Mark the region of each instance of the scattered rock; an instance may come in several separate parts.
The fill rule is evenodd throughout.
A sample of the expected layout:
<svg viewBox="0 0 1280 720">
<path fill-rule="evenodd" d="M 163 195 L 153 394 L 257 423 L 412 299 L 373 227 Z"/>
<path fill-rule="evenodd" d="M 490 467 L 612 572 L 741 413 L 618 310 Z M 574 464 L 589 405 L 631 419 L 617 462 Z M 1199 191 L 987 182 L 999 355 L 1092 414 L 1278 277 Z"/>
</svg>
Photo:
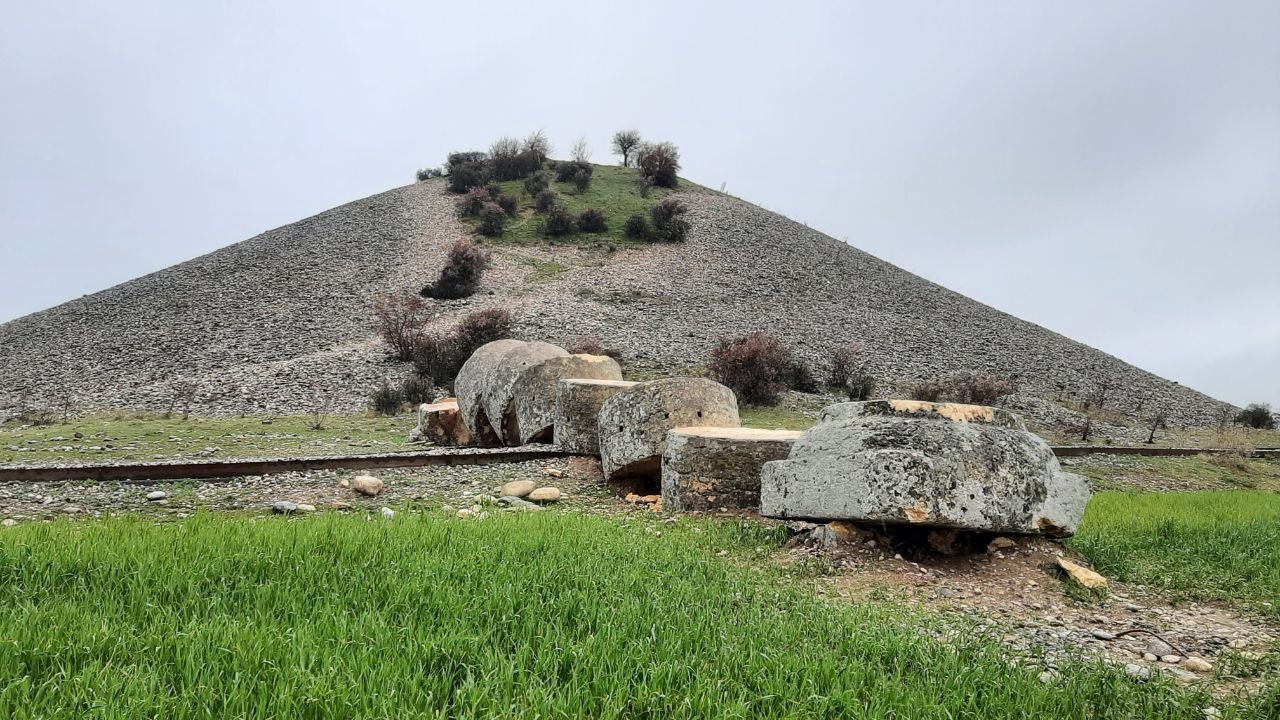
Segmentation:
<svg viewBox="0 0 1280 720">
<path fill-rule="evenodd" d="M 1115 640 L 1116 636 L 1114 633 L 1102 630 L 1093 630 L 1091 634 L 1094 638 L 1105 641 L 1110 641 Z"/>
<path fill-rule="evenodd" d="M 560 489 L 553 487 L 542 487 L 534 490 L 526 495 L 527 500 L 540 503 L 554 502 L 560 500 L 564 494 Z"/>
<path fill-rule="evenodd" d="M 1158 657 L 1166 655 L 1174 654 L 1174 649 L 1166 642 L 1156 637 L 1151 637 L 1148 641 L 1146 652 L 1154 656 Z"/>
<path fill-rule="evenodd" d="M 391 518 L 395 516 L 396 512 L 390 508 L 385 506 L 380 509 L 380 513 L 382 517 L 387 518 Z"/>
<path fill-rule="evenodd" d="M 168 497 L 168 493 L 160 490 L 155 490 L 147 493 L 146 498 L 147 501 L 154 502 L 164 500 Z"/>
<path fill-rule="evenodd" d="M 1182 656 L 1175 654 L 1168 654 L 1159 657 L 1160 662 L 1172 665 L 1180 663 L 1183 659 Z"/>
<path fill-rule="evenodd" d="M 296 512 L 308 513 L 315 512 L 317 508 L 311 504 L 300 503 L 296 503 Z"/>
<path fill-rule="evenodd" d="M 384 489 L 384 483 L 381 479 L 367 475 L 360 475 L 351 479 L 350 486 L 357 493 L 370 497 L 377 496 Z"/>
<path fill-rule="evenodd" d="M 7 527 L 13 527 L 17 525 L 18 521 L 12 518 L 7 518 L 2 521 L 0 521 L 0 525 Z"/>
<path fill-rule="evenodd" d="M 986 549 L 987 553 L 993 554 L 1000 551 L 1012 549 L 1017 547 L 1017 542 L 1005 536 L 999 536 L 989 542 Z"/>
<path fill-rule="evenodd" d="M 562 478 L 564 475 L 563 471 L 555 468 L 543 468 L 543 475 L 554 478 Z"/>
<path fill-rule="evenodd" d="M 283 514 L 291 514 L 298 511 L 298 505 L 289 501 L 277 501 L 271 505 L 272 513 Z"/>
<path fill-rule="evenodd" d="M 510 508 L 531 511 L 541 510 L 542 507 L 532 502 L 527 501 L 520 497 L 514 496 L 502 496 L 497 499 L 497 503 Z"/>
<path fill-rule="evenodd" d="M 1188 670 L 1199 673 L 1205 673 L 1209 672 L 1213 669 L 1213 665 L 1207 660 L 1197 657 L 1188 657 L 1182 662 L 1182 667 Z"/>
<path fill-rule="evenodd" d="M 1090 569 L 1073 562 L 1063 557 L 1059 557 L 1056 564 L 1067 574 L 1070 579 L 1083 587 L 1093 589 L 1104 589 L 1108 587 L 1108 581 L 1104 576 Z"/>
<path fill-rule="evenodd" d="M 339 511 L 346 511 L 351 510 L 352 506 L 349 502 L 335 500 L 329 504 L 332 509 Z"/>
<path fill-rule="evenodd" d="M 530 480 L 516 480 L 503 484 L 497 493 L 501 496 L 512 496 L 518 498 L 523 498 L 527 496 L 537 488 L 537 483 Z"/>
</svg>

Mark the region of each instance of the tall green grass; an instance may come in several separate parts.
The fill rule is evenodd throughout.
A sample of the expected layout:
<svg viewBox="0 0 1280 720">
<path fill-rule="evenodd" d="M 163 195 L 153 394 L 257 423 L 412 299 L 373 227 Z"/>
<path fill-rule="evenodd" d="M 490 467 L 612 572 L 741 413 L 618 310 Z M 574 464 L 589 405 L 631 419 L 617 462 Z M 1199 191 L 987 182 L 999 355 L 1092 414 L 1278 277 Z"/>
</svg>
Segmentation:
<svg viewBox="0 0 1280 720">
<path fill-rule="evenodd" d="M 1269 617 L 1280 617 L 1280 494 L 1251 491 L 1210 491 L 1181 493 L 1153 493 L 1101 492 L 1092 497 L 1080 530 L 1070 543 L 1086 555 L 1100 572 L 1117 579 L 1159 588 L 1175 599 L 1236 600 Z"/>
<path fill-rule="evenodd" d="M 934 620 L 878 605 L 829 604 L 773 571 L 750 569 L 730 559 L 775 552 L 779 539 L 757 525 L 679 523 L 659 531 L 601 517 L 553 514 L 495 516 L 480 522 L 406 513 L 387 523 L 357 517 L 315 516 L 297 519 L 199 516 L 177 524 L 152 524 L 138 519 L 23 526 L 0 533 L 0 718 L 418 718 L 707 718 L 854 717 L 937 718 L 1199 718 L 1201 698 L 1160 683 L 1140 685 L 1101 667 L 1064 668 L 1062 684 L 1042 684 L 1033 670 L 1010 669 L 1009 657 L 991 642 L 970 638 L 945 646 L 924 632 Z"/>
</svg>

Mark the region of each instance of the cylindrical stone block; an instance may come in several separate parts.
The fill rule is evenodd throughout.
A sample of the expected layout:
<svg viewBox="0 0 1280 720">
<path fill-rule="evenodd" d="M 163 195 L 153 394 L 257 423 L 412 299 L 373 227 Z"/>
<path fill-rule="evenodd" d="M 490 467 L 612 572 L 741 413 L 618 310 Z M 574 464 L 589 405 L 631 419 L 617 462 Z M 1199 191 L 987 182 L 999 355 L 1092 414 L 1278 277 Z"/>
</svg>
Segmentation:
<svg viewBox="0 0 1280 720">
<path fill-rule="evenodd" d="M 514 400 L 517 434 L 521 444 L 552 441 L 559 381 L 563 379 L 593 379 L 622 381 L 621 368 L 613 358 L 602 355 L 576 354 L 563 357 L 554 357 L 527 368 L 518 378 L 514 387 Z"/>
<path fill-rule="evenodd" d="M 525 341 L 506 339 L 487 343 L 476 350 L 464 364 L 455 378 L 454 387 L 462 420 L 477 444 L 491 446 L 499 444 L 500 440 L 489 421 L 484 402 L 485 392 L 489 378 L 502 356 L 513 349 L 525 345 Z"/>
<path fill-rule="evenodd" d="M 514 403 L 516 382 L 525 370 L 550 358 L 567 356 L 568 352 L 561 347 L 542 342 L 528 342 L 505 353 L 497 361 L 487 379 L 484 391 L 484 404 L 486 413 L 495 435 L 506 445 L 515 446 L 520 444 Z"/>
<path fill-rule="evenodd" d="M 599 454 L 599 416 L 601 407 L 607 399 L 620 392 L 639 384 L 631 381 L 572 378 L 560 380 L 558 385 L 553 437 L 556 445 L 568 451 L 593 455 Z"/>
<path fill-rule="evenodd" d="M 661 494 L 664 510 L 707 510 L 719 508 L 759 510 L 761 466 L 766 462 L 786 458 L 801 432 L 747 428 L 681 427 L 668 432 L 662 462 Z"/>
<path fill-rule="evenodd" d="M 643 383 L 614 395 L 602 404 L 599 420 L 599 444 L 605 478 L 610 480 L 631 477 L 658 477 L 667 432 L 675 427 L 696 426 L 734 427 L 740 426 L 736 397 L 729 388 L 710 380 L 698 378 L 669 378 Z"/>
</svg>

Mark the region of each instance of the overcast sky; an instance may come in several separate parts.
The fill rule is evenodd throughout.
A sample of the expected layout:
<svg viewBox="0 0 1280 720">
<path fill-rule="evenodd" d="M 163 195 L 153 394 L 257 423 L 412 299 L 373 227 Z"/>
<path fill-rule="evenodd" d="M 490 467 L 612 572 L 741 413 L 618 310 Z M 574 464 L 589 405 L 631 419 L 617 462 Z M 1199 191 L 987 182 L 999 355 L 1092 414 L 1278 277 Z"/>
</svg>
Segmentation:
<svg viewBox="0 0 1280 720">
<path fill-rule="evenodd" d="M 485 146 L 496 136 L 545 129 L 562 151 L 582 135 L 604 163 L 611 131 L 628 126 L 680 145 L 685 176 L 776 210 L 958 291 L 1232 402 L 1280 401 L 1280 2 L 797 2 L 647 3 L 51 2 L 0 0 L 0 322 L 144 274 L 351 200 L 409 182 L 416 167 L 439 164 L 448 150 Z"/>
</svg>

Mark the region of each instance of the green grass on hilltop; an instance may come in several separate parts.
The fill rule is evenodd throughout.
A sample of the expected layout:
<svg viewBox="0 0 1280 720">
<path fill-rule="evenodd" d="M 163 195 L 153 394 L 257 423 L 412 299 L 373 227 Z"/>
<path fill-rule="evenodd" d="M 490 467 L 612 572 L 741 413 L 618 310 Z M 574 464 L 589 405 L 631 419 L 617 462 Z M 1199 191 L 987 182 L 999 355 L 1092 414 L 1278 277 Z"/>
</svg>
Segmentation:
<svg viewBox="0 0 1280 720">
<path fill-rule="evenodd" d="M 1080 531 L 1069 543 L 1085 554 L 1101 573 L 1122 581 L 1138 583 L 1163 591 L 1172 598 L 1205 601 L 1236 601 L 1261 614 L 1280 619 L 1280 494 L 1248 491 L 1208 491 L 1175 493 L 1098 492 L 1090 501 Z"/>
<path fill-rule="evenodd" d="M 509 219 L 503 235 L 494 239 L 475 235 L 478 242 L 495 245 L 512 244 L 604 244 L 621 245 L 638 243 L 625 237 L 623 232 L 625 220 L 633 213 L 642 213 L 648 221 L 649 209 L 672 191 L 662 188 L 652 188 L 647 198 L 641 197 L 636 184 L 639 174 L 638 169 L 606 165 L 594 165 L 593 175 L 590 187 L 579 195 L 571 182 L 551 182 L 551 188 L 557 192 L 562 202 L 574 216 L 590 207 L 601 210 L 607 218 L 608 231 L 599 234 L 579 232 L 559 238 L 548 237 L 543 231 L 544 213 L 535 212 L 534 205 L 535 198 L 524 194 L 522 179 L 499 183 L 504 192 L 517 198 L 520 204 L 517 216 Z M 478 218 L 469 218 L 464 221 L 474 230 L 479 224 Z M 682 179 L 680 183 L 682 189 L 697 187 Z"/>
<path fill-rule="evenodd" d="M 329 455 L 343 455 L 423 449 L 421 445 L 407 444 L 407 436 L 417 419 L 411 415 L 396 417 L 370 416 L 338 416 L 324 418 L 320 429 L 313 429 L 314 418 L 307 416 L 275 417 L 267 424 L 257 417 L 168 419 L 125 414 L 96 415 L 51 425 L 25 426 L 12 422 L 0 423 L 0 464 L 47 462 L 95 463 L 105 460 L 150 461 L 172 459 Z M 73 438 L 76 431 L 84 436 L 80 439 Z"/>
<path fill-rule="evenodd" d="M 1007 652 L 970 632 L 946 646 L 925 632 L 940 619 L 875 604 L 853 605 L 821 600 L 772 571 L 745 568 L 732 559 L 777 553 L 780 536 L 763 525 L 683 521 L 670 525 L 554 513 L 501 515 L 478 522 L 406 511 L 390 522 L 326 514 L 297 519 L 206 516 L 160 525 L 133 519 L 21 526 L 0 534 L 0 718 L 512 718 L 778 718 L 782 717 L 1007 718 L 1199 718 L 1206 699 L 1162 682 L 1137 683 L 1101 666 L 1063 666 L 1061 682 L 1041 683 L 1034 669 L 1010 669 Z"/>
</svg>

